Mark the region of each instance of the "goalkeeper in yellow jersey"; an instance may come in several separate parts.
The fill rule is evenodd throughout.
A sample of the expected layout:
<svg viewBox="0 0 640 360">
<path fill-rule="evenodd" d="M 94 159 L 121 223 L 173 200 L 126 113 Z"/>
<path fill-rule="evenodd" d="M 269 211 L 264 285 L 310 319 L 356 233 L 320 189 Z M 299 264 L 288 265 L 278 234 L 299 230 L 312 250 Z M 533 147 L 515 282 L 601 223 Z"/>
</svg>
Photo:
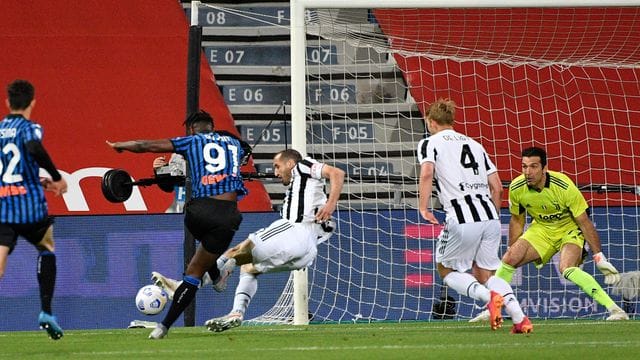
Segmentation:
<svg viewBox="0 0 640 360">
<path fill-rule="evenodd" d="M 509 188 L 509 209 L 511 216 L 509 227 L 509 246 L 496 275 L 510 283 L 517 268 L 533 261 L 538 268 L 548 262 L 555 253 L 560 252 L 559 268 L 565 278 L 579 286 L 584 292 L 607 309 L 610 313 L 606 320 L 628 320 L 628 315 L 613 301 L 592 276 L 578 267 L 582 261 L 582 252 L 585 242 L 589 244 L 596 267 L 605 275 L 604 284 L 611 285 L 620 281 L 620 275 L 615 267 L 608 261 L 601 251 L 601 243 L 594 225 L 587 214 L 589 206 L 576 185 L 563 173 L 548 170 L 546 151 L 540 148 L 532 147 L 522 151 L 522 174 L 512 181 Z M 532 219 L 530 226 L 524 231 L 527 213 Z"/>
</svg>

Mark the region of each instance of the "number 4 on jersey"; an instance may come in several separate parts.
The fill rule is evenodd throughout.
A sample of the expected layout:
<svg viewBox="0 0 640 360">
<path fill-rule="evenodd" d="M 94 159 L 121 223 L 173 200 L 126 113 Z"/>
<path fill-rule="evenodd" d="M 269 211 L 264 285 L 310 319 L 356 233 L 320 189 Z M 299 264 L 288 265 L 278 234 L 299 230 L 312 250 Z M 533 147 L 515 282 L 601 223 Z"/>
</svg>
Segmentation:
<svg viewBox="0 0 640 360">
<path fill-rule="evenodd" d="M 478 163 L 476 162 L 472 152 L 468 144 L 463 144 L 462 149 L 460 160 L 461 165 L 465 168 L 469 168 L 473 169 L 474 173 L 474 175 L 478 175 L 479 173 L 478 169 L 479 167 Z"/>
</svg>

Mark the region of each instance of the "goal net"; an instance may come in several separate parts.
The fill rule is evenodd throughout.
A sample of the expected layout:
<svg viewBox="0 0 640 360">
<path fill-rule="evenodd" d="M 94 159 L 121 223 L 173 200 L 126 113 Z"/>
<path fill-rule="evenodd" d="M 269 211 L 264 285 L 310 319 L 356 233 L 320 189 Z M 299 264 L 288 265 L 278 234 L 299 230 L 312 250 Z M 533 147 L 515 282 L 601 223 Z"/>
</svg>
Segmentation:
<svg viewBox="0 0 640 360">
<path fill-rule="evenodd" d="M 585 2 L 565 1 L 575 7 L 495 8 L 497 3 L 470 2 L 474 8 L 462 8 L 458 1 L 440 2 L 441 7 L 455 6 L 459 8 L 419 8 L 432 3 L 423 1 L 402 1 L 403 10 L 390 1 L 301 1 L 291 1 L 292 61 L 291 66 L 293 147 L 348 172 L 348 179 L 337 211 L 338 231 L 330 240 L 320 245 L 317 261 L 308 270 L 308 316 L 311 321 L 328 322 L 428 320 L 446 318 L 466 320 L 480 312 L 483 306 L 444 288 L 435 270 L 433 251 L 441 227 L 428 225 L 417 212 L 417 187 L 419 171 L 415 153 L 417 142 L 426 135 L 421 112 L 437 98 L 451 98 L 458 105 L 456 129 L 480 141 L 494 160 L 505 185 L 521 172 L 520 153 L 524 147 L 541 146 L 548 151 L 550 169 L 565 172 L 581 189 L 590 205 L 604 252 L 621 273 L 639 271 L 640 136 L 640 2 L 611 2 L 614 6 L 584 7 Z M 519 269 L 512 284 L 527 316 L 535 318 L 603 318 L 605 309 L 560 275 L 557 256 L 540 270 L 531 265 Z M 295 285 L 291 279 L 273 310 L 252 322 L 292 322 Z M 638 309 L 637 289 L 607 288 L 615 301 L 633 314 Z M 589 258 L 582 267 L 604 286 L 603 277 Z M 502 215 L 504 246 L 508 221 L 505 196 Z M 514 1 L 511 6 L 521 6 L 526 2 Z M 367 8 L 375 4 L 386 8 Z"/>
</svg>

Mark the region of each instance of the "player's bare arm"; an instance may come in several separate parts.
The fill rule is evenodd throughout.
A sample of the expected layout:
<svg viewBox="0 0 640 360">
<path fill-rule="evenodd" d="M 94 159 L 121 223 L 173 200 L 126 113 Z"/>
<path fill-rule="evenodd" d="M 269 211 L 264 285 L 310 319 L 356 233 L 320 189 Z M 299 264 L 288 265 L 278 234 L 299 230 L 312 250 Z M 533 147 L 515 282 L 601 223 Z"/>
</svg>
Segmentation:
<svg viewBox="0 0 640 360">
<path fill-rule="evenodd" d="M 159 139 L 155 140 L 134 140 L 119 142 L 114 142 L 106 141 L 106 143 L 118 152 L 129 151 L 129 152 L 138 153 L 152 152 L 156 153 L 173 152 L 175 148 L 169 139 Z"/>
<path fill-rule="evenodd" d="M 526 218 L 524 213 L 520 214 L 511 214 L 509 225 L 509 239 L 508 246 L 512 246 L 520 237 L 524 233 L 525 220 Z"/>
<path fill-rule="evenodd" d="M 601 253 L 601 245 L 597 231 L 593 223 L 588 216 L 586 212 L 582 212 L 584 213 L 574 218 L 576 222 L 583 233 L 585 240 L 588 244 L 593 254 Z"/>
<path fill-rule="evenodd" d="M 429 209 L 429 200 L 431 196 L 434 171 L 434 164 L 430 162 L 424 162 L 421 166 L 420 176 L 419 183 L 419 210 L 423 218 L 433 224 L 438 224 L 438 222 L 434 215 Z"/>
<path fill-rule="evenodd" d="M 319 221 L 325 221 L 330 219 L 337 206 L 338 201 L 344 184 L 345 172 L 338 168 L 325 164 L 322 169 L 322 177 L 330 181 L 330 189 L 326 204 L 316 213 L 316 219 Z"/>
<path fill-rule="evenodd" d="M 498 172 L 494 172 L 488 176 L 488 183 L 490 191 L 492 201 L 499 213 L 502 203 L 502 199 L 503 189 L 502 184 Z"/>
<path fill-rule="evenodd" d="M 58 196 L 62 195 L 67 192 L 67 183 L 65 179 L 63 178 L 57 181 L 54 181 L 48 178 L 40 181 L 42 183 L 45 190 L 45 191 L 49 191 L 54 193 L 57 197 Z"/>
</svg>

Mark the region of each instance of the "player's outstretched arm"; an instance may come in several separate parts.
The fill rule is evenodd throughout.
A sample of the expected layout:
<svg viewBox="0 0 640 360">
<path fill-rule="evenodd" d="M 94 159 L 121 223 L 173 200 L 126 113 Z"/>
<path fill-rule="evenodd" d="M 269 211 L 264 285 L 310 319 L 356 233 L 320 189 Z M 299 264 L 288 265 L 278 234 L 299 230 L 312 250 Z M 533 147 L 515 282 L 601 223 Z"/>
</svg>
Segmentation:
<svg viewBox="0 0 640 360">
<path fill-rule="evenodd" d="M 172 143 L 169 139 L 159 139 L 157 140 L 134 140 L 119 142 L 111 142 L 107 140 L 106 143 L 114 149 L 115 151 L 120 152 L 127 151 L 137 153 L 141 153 L 150 152 L 159 153 L 172 152 L 174 151 L 174 147 Z"/>
</svg>

